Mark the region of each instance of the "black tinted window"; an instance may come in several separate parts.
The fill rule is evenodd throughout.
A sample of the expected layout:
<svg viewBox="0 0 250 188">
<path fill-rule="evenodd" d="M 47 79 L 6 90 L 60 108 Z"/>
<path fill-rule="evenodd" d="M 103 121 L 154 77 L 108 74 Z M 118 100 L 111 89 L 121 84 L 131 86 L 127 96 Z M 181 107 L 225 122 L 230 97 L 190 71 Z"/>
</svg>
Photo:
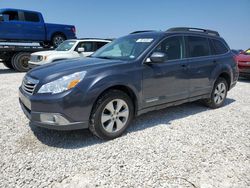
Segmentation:
<svg viewBox="0 0 250 188">
<path fill-rule="evenodd" d="M 97 50 L 103 46 L 107 44 L 107 42 L 96 42 L 96 50 Z"/>
<path fill-rule="evenodd" d="M 19 21 L 19 19 L 18 12 L 16 11 L 6 11 L 2 13 L 5 15 L 7 15 L 7 19 L 10 21 Z"/>
<path fill-rule="evenodd" d="M 24 12 L 25 21 L 34 22 L 39 22 L 40 20 L 38 14 L 29 12 Z"/>
<path fill-rule="evenodd" d="M 187 37 L 187 46 L 189 57 L 197 57 L 206 56 L 210 55 L 209 48 L 208 39 L 203 37 L 202 37 L 191 36 Z"/>
<path fill-rule="evenodd" d="M 94 51 L 94 47 L 93 42 L 82 42 L 78 44 L 77 48 L 80 48 L 78 47 L 83 48 L 85 49 L 84 52 L 93 52 Z"/>
<path fill-rule="evenodd" d="M 181 59 L 182 57 L 183 46 L 182 37 L 171 37 L 169 38 L 168 38 L 158 45 L 154 52 L 161 52 L 166 54 L 168 60 Z"/>
<path fill-rule="evenodd" d="M 228 50 L 226 46 L 221 41 L 212 39 L 214 46 L 215 54 L 223 54 L 227 52 Z"/>
</svg>

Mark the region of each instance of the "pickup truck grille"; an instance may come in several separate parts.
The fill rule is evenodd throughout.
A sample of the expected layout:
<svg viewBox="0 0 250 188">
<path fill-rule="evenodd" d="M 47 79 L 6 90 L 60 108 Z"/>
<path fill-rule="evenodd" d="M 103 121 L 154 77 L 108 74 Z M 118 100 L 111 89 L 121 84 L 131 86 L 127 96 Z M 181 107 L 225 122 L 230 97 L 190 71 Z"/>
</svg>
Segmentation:
<svg viewBox="0 0 250 188">
<path fill-rule="evenodd" d="M 32 95 L 35 89 L 37 84 L 38 84 L 39 81 L 30 77 L 26 76 L 25 76 L 22 83 L 22 87 L 23 91 L 24 91 L 29 94 Z"/>
</svg>

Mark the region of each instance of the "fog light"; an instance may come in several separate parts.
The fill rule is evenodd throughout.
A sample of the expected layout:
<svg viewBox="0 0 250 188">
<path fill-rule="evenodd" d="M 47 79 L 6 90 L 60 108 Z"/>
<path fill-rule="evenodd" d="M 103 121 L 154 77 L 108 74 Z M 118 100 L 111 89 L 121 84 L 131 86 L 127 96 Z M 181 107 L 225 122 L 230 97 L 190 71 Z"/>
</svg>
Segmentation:
<svg viewBox="0 0 250 188">
<path fill-rule="evenodd" d="M 41 113 L 40 116 L 40 121 L 43 123 L 51 124 L 56 125 L 66 125 L 70 123 L 68 120 L 59 114 L 45 113 Z"/>
</svg>

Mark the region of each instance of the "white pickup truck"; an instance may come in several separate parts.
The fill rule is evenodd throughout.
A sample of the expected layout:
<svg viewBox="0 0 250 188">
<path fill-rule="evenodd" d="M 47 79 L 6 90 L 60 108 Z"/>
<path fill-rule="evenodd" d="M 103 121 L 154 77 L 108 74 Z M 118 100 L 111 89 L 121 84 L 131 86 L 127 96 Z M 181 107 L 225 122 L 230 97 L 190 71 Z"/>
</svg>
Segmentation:
<svg viewBox="0 0 250 188">
<path fill-rule="evenodd" d="M 76 58 L 89 56 L 93 53 L 98 49 L 110 42 L 111 42 L 111 40 L 105 39 L 73 39 L 71 40 L 67 40 L 62 43 L 54 50 L 37 52 L 31 54 L 29 63 L 29 67 L 32 68 L 45 64 L 57 61 Z"/>
</svg>

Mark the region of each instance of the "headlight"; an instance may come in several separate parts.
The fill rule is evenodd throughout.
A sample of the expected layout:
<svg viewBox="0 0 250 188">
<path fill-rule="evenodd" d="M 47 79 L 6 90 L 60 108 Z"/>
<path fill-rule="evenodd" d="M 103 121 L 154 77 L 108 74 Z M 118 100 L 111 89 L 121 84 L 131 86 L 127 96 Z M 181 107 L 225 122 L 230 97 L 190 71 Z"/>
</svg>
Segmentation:
<svg viewBox="0 0 250 188">
<path fill-rule="evenodd" d="M 37 60 L 40 61 L 44 60 L 43 59 L 43 56 L 37 56 Z"/>
<path fill-rule="evenodd" d="M 74 87 L 85 77 L 86 73 L 86 71 L 81 71 L 83 72 L 79 72 L 68 75 L 56 80 L 43 85 L 42 86 L 39 90 L 38 93 L 50 93 L 54 94 L 63 92 L 64 91 L 68 90 Z"/>
</svg>

